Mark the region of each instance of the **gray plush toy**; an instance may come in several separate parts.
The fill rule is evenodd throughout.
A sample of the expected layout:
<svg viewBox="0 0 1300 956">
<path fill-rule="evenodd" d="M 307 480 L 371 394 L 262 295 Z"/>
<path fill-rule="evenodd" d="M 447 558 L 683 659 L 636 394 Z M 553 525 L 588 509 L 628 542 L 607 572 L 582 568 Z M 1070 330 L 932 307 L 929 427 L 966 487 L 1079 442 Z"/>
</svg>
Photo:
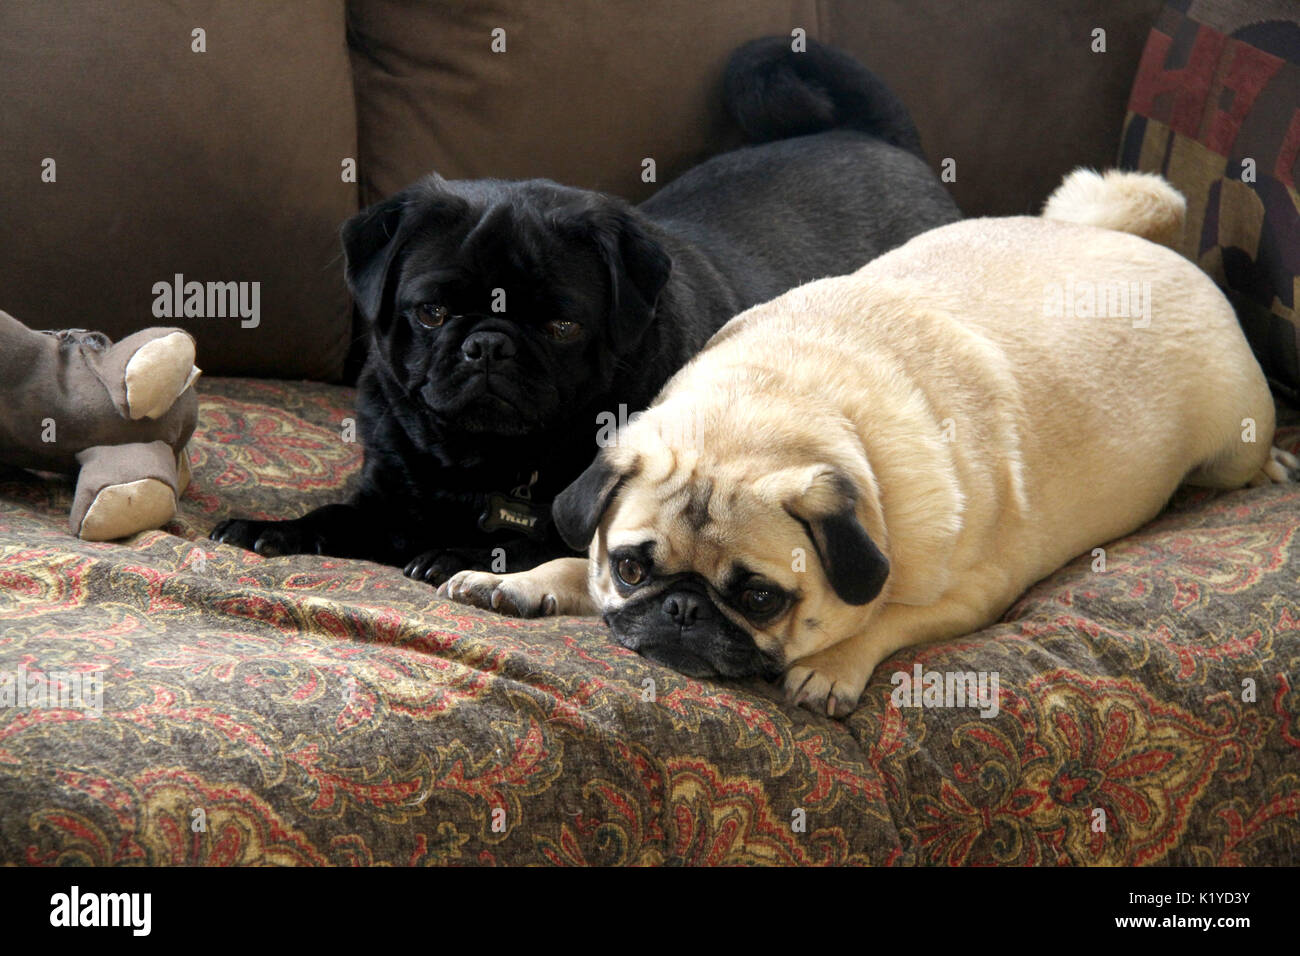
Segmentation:
<svg viewBox="0 0 1300 956">
<path fill-rule="evenodd" d="M 186 446 L 197 422 L 197 398 L 193 385 L 200 373 L 194 365 L 194 341 L 184 330 L 155 327 L 132 334 L 114 345 L 104 334 L 79 330 L 43 332 L 30 329 L 0 310 L 0 462 L 25 468 L 78 475 L 70 519 L 71 532 L 87 540 L 111 540 L 160 526 L 171 519 L 190 476 Z"/>
</svg>

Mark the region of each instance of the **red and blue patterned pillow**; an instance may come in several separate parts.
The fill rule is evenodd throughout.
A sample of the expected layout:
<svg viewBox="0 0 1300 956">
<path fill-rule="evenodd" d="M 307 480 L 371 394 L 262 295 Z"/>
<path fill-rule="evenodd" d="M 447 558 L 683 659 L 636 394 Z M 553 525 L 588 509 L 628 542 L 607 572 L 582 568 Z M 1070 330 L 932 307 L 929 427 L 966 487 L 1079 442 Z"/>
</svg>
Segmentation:
<svg viewBox="0 0 1300 956">
<path fill-rule="evenodd" d="M 1278 391 L 1294 402 L 1300 391 L 1300 198 L 1296 183 L 1300 168 L 1300 5 L 1293 0 L 1171 0 L 1162 10 L 1148 38 L 1131 94 L 1119 158 L 1121 166 L 1162 173 L 1188 197 L 1188 226 L 1182 251 L 1218 281 L 1232 299 L 1248 338 Z"/>
</svg>

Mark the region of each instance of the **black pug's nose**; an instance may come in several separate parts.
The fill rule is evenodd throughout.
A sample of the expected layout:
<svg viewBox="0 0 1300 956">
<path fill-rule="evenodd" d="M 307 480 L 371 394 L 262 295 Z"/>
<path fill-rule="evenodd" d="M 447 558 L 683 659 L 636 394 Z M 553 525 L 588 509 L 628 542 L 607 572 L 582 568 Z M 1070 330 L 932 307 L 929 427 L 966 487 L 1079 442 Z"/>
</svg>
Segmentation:
<svg viewBox="0 0 1300 956">
<path fill-rule="evenodd" d="M 664 602 L 662 608 L 664 614 L 673 621 L 675 625 L 684 630 L 695 624 L 697 620 L 706 620 L 709 616 L 708 603 L 700 596 L 689 593 L 677 593 L 669 596 Z"/>
<path fill-rule="evenodd" d="M 477 331 L 468 336 L 462 343 L 461 352 L 465 361 L 481 365 L 490 362 L 497 362 L 513 357 L 516 353 L 516 347 L 511 337 L 501 332 L 489 331 Z"/>
</svg>

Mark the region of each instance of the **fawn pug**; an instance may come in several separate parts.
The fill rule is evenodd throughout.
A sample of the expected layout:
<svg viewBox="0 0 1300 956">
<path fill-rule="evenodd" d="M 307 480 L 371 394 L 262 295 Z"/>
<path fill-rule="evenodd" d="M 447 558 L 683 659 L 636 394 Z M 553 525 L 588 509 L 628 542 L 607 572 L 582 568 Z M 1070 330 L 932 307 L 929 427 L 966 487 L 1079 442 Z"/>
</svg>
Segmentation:
<svg viewBox="0 0 1300 956">
<path fill-rule="evenodd" d="M 588 559 L 559 559 L 522 574 L 462 573 L 450 579 L 443 593 L 463 602 L 520 614 L 601 614 L 621 644 L 689 675 L 782 677 L 791 700 L 838 717 L 853 709 L 877 663 L 904 646 L 965 635 L 996 621 L 1027 587 L 1089 549 L 1129 533 L 1156 516 L 1181 482 L 1221 488 L 1288 480 L 1297 460 L 1273 447 L 1274 407 L 1265 379 L 1223 294 L 1197 266 L 1166 247 L 1181 231 L 1185 201 L 1155 175 L 1079 170 L 1067 177 L 1041 216 L 969 220 L 934 229 L 847 276 L 814 281 L 746 311 L 728 323 L 554 505 L 556 525 L 571 545 L 588 547 Z"/>
</svg>

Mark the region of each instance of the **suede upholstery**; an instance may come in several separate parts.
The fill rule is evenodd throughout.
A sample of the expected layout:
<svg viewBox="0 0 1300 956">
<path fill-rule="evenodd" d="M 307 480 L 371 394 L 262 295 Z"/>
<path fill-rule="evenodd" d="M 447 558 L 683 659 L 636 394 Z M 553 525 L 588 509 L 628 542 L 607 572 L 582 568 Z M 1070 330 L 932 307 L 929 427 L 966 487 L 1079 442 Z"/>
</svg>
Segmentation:
<svg viewBox="0 0 1300 956">
<path fill-rule="evenodd" d="M 1131 79 L 1159 0 L 985 1 L 978 16 L 946 0 L 710 0 L 529 0 L 446 0 L 417 4 L 386 0 L 304 0 L 291 6 L 211 0 L 179 6 L 151 0 L 122 5 L 53 0 L 0 6 L 0 205 L 13 232 L 0 268 L 0 305 L 36 327 L 90 326 L 115 338 L 148 325 L 179 325 L 195 335 L 204 368 L 213 373 L 339 381 L 355 331 L 341 273 L 338 227 L 348 215 L 434 169 L 449 177 L 546 177 L 639 200 L 697 161 L 738 142 L 720 106 L 720 74 L 728 51 L 749 38 L 799 29 L 858 55 L 904 97 L 916 120 L 932 163 L 955 159 L 954 195 L 968 215 L 1033 211 L 1070 165 L 1111 160 Z M 155 316 L 155 286 L 179 275 L 186 281 L 260 283 L 257 327 L 232 316 Z M 1107 53 L 1090 51 L 1093 26 L 1107 29 Z M 42 182 L 44 159 L 54 159 L 56 182 Z M 194 52 L 193 30 L 204 29 L 205 53 Z M 504 30 L 505 52 L 492 52 L 495 29 Z M 642 179 L 646 158 L 655 159 L 655 182 Z M 343 165 L 356 159 L 356 183 Z"/>
</svg>

